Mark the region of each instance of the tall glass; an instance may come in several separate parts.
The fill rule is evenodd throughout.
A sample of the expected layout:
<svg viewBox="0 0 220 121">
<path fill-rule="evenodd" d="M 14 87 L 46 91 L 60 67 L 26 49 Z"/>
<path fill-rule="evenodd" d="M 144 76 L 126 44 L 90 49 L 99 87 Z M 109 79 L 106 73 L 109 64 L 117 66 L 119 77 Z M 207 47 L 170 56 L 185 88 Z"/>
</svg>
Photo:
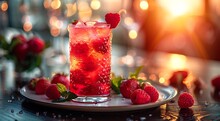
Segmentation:
<svg viewBox="0 0 220 121">
<path fill-rule="evenodd" d="M 74 93 L 79 97 L 75 99 L 75 101 L 82 102 L 102 102 L 107 101 L 110 94 L 110 83 L 111 61 L 111 41 L 112 35 L 111 30 L 109 25 L 105 23 L 95 22 L 87 22 L 77 25 L 72 25 L 74 24 L 69 25 L 69 30 L 70 52 L 70 91 Z"/>
</svg>

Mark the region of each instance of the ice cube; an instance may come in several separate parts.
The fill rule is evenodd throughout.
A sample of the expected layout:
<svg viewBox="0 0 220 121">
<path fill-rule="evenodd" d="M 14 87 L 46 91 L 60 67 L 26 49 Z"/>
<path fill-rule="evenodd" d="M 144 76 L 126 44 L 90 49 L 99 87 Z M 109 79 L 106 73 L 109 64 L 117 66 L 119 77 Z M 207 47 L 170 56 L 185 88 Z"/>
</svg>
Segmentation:
<svg viewBox="0 0 220 121">
<path fill-rule="evenodd" d="M 95 25 L 97 22 L 95 21 L 89 21 L 85 23 L 86 25 L 86 26 L 90 27 Z"/>
<path fill-rule="evenodd" d="M 80 26 L 78 27 L 85 26 L 85 23 L 84 22 L 79 20 L 76 25 L 77 27 Z"/>
<path fill-rule="evenodd" d="M 109 27 L 110 29 L 110 25 L 104 22 L 96 22 L 95 26 L 98 27 L 102 28 Z"/>
</svg>

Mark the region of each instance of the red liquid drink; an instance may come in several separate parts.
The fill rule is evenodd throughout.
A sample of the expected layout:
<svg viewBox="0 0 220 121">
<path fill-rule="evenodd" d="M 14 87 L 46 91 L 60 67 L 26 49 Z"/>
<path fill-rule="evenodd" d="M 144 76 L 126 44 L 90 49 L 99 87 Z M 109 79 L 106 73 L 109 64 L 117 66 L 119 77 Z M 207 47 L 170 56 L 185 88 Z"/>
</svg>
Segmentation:
<svg viewBox="0 0 220 121">
<path fill-rule="evenodd" d="M 70 91 L 74 93 L 79 96 L 101 97 L 110 95 L 110 83 L 111 61 L 111 30 L 109 25 L 105 23 L 93 22 L 87 22 L 85 23 L 81 22 L 74 25 L 69 25 L 69 30 L 70 52 Z"/>
</svg>

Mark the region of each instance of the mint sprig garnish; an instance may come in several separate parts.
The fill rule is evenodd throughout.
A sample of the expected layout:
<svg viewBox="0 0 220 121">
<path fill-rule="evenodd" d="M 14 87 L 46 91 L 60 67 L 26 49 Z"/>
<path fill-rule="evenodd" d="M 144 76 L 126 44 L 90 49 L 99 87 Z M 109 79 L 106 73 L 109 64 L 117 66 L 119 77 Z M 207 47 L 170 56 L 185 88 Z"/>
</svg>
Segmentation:
<svg viewBox="0 0 220 121">
<path fill-rule="evenodd" d="M 117 76 L 113 73 L 112 72 L 111 86 L 112 90 L 116 91 L 115 92 L 115 93 L 120 94 L 120 85 L 123 79 L 122 76 Z"/>
<path fill-rule="evenodd" d="M 129 74 L 129 78 L 139 79 L 138 78 L 138 76 L 143 67 L 144 66 L 138 66 L 140 67 L 136 68 L 135 72 L 130 72 Z"/>
<path fill-rule="evenodd" d="M 138 79 L 139 74 L 143 68 L 143 66 L 140 66 L 136 68 L 134 72 L 130 72 L 129 75 L 129 77 L 128 78 L 124 78 L 121 76 L 117 76 L 113 73 L 112 72 L 111 83 L 111 87 L 114 92 L 118 94 L 120 94 L 120 84 L 121 84 L 123 80 L 130 79 L 132 78 L 137 80 L 141 86 L 145 81 L 146 83 L 146 80 L 140 79 Z"/>
<path fill-rule="evenodd" d="M 77 95 L 69 91 L 67 91 L 66 87 L 62 84 L 61 83 L 57 83 L 56 85 L 58 89 L 58 90 L 60 93 L 62 97 L 58 99 L 53 100 L 51 101 L 56 103 L 69 101 L 73 99 L 77 98 Z"/>
</svg>

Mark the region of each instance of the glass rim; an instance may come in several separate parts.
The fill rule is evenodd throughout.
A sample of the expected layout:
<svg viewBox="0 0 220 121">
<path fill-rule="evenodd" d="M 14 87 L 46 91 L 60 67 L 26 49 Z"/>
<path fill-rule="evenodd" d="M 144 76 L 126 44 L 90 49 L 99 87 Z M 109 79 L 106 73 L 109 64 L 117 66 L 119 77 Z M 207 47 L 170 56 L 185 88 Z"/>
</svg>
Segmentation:
<svg viewBox="0 0 220 121">
<path fill-rule="evenodd" d="M 97 22 L 97 21 L 87 21 L 87 22 L 97 22 L 95 25 L 92 26 L 87 26 L 86 24 L 85 26 L 75 25 L 71 23 L 67 26 L 72 28 L 73 27 L 73 28 L 107 28 L 110 29 L 110 27 L 111 25 L 105 22 Z M 103 26 L 104 24 L 105 26 Z M 98 23 L 98 24 L 97 23 Z M 100 25 L 99 25 L 100 24 Z"/>
</svg>

